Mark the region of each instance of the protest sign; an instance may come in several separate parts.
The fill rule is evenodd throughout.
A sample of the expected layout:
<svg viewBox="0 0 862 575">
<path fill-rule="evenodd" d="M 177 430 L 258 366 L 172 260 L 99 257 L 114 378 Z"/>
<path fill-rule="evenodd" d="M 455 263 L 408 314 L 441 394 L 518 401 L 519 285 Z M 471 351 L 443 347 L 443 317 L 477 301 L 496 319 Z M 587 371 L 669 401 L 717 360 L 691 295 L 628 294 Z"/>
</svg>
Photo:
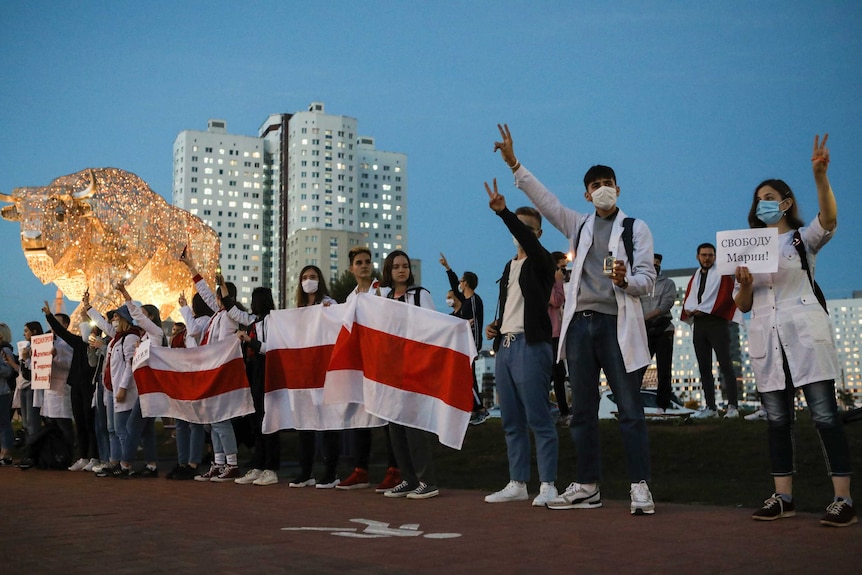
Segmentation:
<svg viewBox="0 0 862 575">
<path fill-rule="evenodd" d="M 34 335 L 31 338 L 31 370 L 32 374 L 31 385 L 32 389 L 49 389 L 53 356 L 53 333 Z"/>
<path fill-rule="evenodd" d="M 716 268 L 720 275 L 734 275 L 738 266 L 747 266 L 751 273 L 773 273 L 777 271 L 779 254 L 778 241 L 778 232 L 776 228 L 755 228 L 751 229 L 720 231 L 716 235 Z"/>
</svg>

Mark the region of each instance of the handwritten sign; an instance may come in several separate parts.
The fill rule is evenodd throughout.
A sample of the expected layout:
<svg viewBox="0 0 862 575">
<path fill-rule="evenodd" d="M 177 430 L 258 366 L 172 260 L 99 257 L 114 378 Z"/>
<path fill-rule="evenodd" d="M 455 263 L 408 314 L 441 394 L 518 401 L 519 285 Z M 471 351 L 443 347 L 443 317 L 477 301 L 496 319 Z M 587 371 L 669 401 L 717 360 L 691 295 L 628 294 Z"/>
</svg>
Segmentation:
<svg viewBox="0 0 862 575">
<path fill-rule="evenodd" d="M 40 389 L 45 390 L 50 388 L 50 384 L 53 354 L 53 333 L 37 335 L 31 336 L 31 370 L 32 374 L 31 385 L 32 389 Z"/>
<path fill-rule="evenodd" d="M 144 364 L 148 361 L 150 354 L 150 341 L 148 337 L 140 342 L 136 349 L 132 365 L 133 370 L 136 370 L 140 366 Z"/>
<path fill-rule="evenodd" d="M 716 265 L 718 272 L 722 275 L 734 275 L 738 266 L 747 266 L 751 273 L 775 273 L 778 268 L 779 255 L 778 232 L 777 228 L 755 228 L 751 229 L 721 231 L 716 233 Z"/>
</svg>

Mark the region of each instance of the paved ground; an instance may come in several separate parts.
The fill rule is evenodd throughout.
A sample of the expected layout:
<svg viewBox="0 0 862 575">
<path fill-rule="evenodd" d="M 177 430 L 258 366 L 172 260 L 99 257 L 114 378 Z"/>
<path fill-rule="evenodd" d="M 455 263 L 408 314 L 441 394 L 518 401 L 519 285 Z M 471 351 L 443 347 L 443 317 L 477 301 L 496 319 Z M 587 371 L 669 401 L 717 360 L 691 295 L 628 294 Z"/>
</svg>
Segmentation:
<svg viewBox="0 0 862 575">
<path fill-rule="evenodd" d="M 0 573 L 72 573 L 291 573 L 338 574 L 456 573 L 629 573 L 853 573 L 862 570 L 862 525 L 840 529 L 821 527 L 815 514 L 768 523 L 750 521 L 750 510 L 659 503 L 657 513 L 649 517 L 631 517 L 627 501 L 606 501 L 602 509 L 561 511 L 532 508 L 528 503 L 484 504 L 482 492 L 444 489 L 439 498 L 420 501 L 387 499 L 369 490 L 347 491 L 288 488 L 285 471 L 280 484 L 264 487 L 154 479 L 120 480 L 95 477 L 92 473 L 0 468 Z"/>
</svg>

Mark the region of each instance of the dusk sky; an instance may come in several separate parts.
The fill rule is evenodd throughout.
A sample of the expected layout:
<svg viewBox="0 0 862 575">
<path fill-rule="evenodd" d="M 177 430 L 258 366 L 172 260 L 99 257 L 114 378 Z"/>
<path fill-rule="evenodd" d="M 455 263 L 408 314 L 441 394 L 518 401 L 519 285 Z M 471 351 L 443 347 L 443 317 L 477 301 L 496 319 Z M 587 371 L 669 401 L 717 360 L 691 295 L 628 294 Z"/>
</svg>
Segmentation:
<svg viewBox="0 0 862 575">
<path fill-rule="evenodd" d="M 90 167 L 115 167 L 136 173 L 158 193 L 171 198 L 172 142 L 181 130 L 206 130 L 208 118 L 225 119 L 230 134 L 254 135 L 269 114 L 305 110 L 312 101 L 325 102 L 327 113 L 358 118 L 359 134 L 376 137 L 376 148 L 408 154 L 409 255 L 423 261 L 423 282 L 442 311 L 448 285 L 438 257 L 442 250 L 455 271 L 476 271 L 488 321 L 495 307 L 497 278 L 514 250 L 510 234 L 489 208 L 482 183 L 496 177 L 511 208 L 528 203 L 493 147 L 499 123 L 509 123 L 518 158 L 570 207 L 586 211 L 582 180 L 587 167 L 600 163 L 614 167 L 621 190 L 620 208 L 649 224 L 666 269 L 695 266 L 695 246 L 715 239 L 715 231 L 746 228 L 753 187 L 766 178 L 782 178 L 795 190 L 806 223 L 818 213 L 810 160 L 814 135 L 829 132 L 829 175 L 839 206 L 839 230 L 817 260 L 817 278 L 828 298 L 848 297 L 862 286 L 859 252 L 862 236 L 862 36 L 862 4 L 858 1 L 727 1 L 515 2 L 501 0 L 450 2 L 41 2 L 0 2 L 0 192 L 10 194 L 15 187 L 47 185 L 52 179 Z M 40 284 L 27 265 L 19 242 L 19 224 L 0 220 L 0 320 L 10 325 L 17 340 L 26 320 L 41 319 L 42 299 L 52 299 L 57 288 Z M 549 250 L 567 251 L 568 242 L 547 224 L 543 241 Z"/>
</svg>

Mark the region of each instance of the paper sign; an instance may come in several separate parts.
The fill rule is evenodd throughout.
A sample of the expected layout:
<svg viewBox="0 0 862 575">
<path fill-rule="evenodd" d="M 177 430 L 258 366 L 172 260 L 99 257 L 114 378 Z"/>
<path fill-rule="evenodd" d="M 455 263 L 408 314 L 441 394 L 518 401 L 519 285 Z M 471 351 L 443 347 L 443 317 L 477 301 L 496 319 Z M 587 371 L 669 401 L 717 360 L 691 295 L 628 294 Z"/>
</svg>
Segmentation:
<svg viewBox="0 0 862 575">
<path fill-rule="evenodd" d="M 148 361 L 150 353 L 150 340 L 148 338 L 141 341 L 137 347 L 135 353 L 132 364 L 133 370 L 136 370 L 140 366 Z"/>
<path fill-rule="evenodd" d="M 31 336 L 31 371 L 32 375 L 31 384 L 32 389 L 40 389 L 45 390 L 50 388 L 50 383 L 53 355 L 53 333 L 37 335 Z"/>
<path fill-rule="evenodd" d="M 775 273 L 778 268 L 779 255 L 778 236 L 778 228 L 756 228 L 752 229 L 721 231 L 716 233 L 716 269 L 722 275 L 734 275 L 738 266 L 747 266 L 751 273 Z"/>
</svg>

